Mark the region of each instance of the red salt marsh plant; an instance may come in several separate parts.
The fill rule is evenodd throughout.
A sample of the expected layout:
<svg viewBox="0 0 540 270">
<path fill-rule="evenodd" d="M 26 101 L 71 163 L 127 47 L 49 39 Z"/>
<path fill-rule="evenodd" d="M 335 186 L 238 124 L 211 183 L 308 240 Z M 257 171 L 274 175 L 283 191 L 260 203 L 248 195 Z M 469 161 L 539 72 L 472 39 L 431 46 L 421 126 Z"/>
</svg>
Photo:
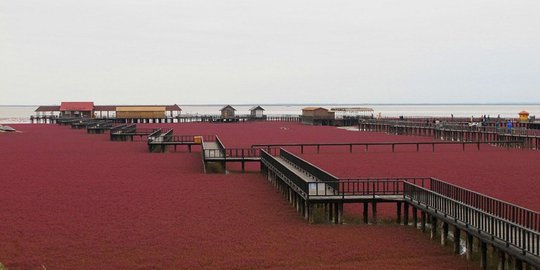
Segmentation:
<svg viewBox="0 0 540 270">
<path fill-rule="evenodd" d="M 220 175 L 203 175 L 200 152 L 149 153 L 145 144 L 140 142 L 110 142 L 107 135 L 88 135 L 82 130 L 73 130 L 68 127 L 40 125 L 19 125 L 23 133 L 0 137 L 0 197 L 3 201 L 0 205 L 0 260 L 10 269 L 41 269 L 41 264 L 50 269 L 249 269 L 257 268 L 340 269 L 421 269 L 428 265 L 432 269 L 472 269 L 477 265 L 456 258 L 410 228 L 399 226 L 357 226 L 309 225 L 260 174 L 255 173 Z M 245 147 L 256 143 L 275 142 L 323 141 L 364 140 L 386 140 L 383 134 L 366 134 L 343 131 L 328 127 L 309 127 L 288 123 L 249 123 L 245 124 L 187 124 L 173 125 L 176 134 L 219 134 L 228 147 Z M 316 163 L 323 155 L 306 155 Z M 339 174 L 338 167 L 329 163 L 331 172 Z"/>
</svg>

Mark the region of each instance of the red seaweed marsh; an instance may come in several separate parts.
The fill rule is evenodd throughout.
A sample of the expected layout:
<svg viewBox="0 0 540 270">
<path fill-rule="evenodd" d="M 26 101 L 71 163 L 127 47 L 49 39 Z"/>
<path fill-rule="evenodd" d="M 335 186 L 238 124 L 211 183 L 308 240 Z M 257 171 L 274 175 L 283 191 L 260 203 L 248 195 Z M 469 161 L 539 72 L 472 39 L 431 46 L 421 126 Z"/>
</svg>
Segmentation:
<svg viewBox="0 0 540 270">
<path fill-rule="evenodd" d="M 10 269 L 302 269 L 479 269 L 478 263 L 456 256 L 416 229 L 388 222 L 377 225 L 356 224 L 353 219 L 361 216 L 360 207 L 353 204 L 345 206 L 345 215 L 350 221 L 343 225 L 309 224 L 283 198 L 258 171 L 258 165 L 249 164 L 247 173 L 242 174 L 238 164 L 228 166 L 230 174 L 203 174 L 200 149 L 195 148 L 191 153 L 182 148 L 165 154 L 149 153 L 145 141 L 125 142 L 111 142 L 107 135 L 90 135 L 83 131 L 55 125 L 12 125 L 22 133 L 0 134 L 0 244 L 0 262 Z M 538 179 L 540 172 L 540 152 L 483 146 L 479 152 L 472 146 L 462 152 L 461 146 L 445 145 L 432 152 L 428 148 L 417 153 L 414 147 L 403 146 L 393 153 L 386 147 L 376 147 L 367 152 L 357 149 L 350 153 L 347 148 L 334 147 L 324 148 L 318 154 L 314 148 L 306 148 L 302 155 L 297 148 L 289 148 L 296 154 L 338 177 L 435 177 L 536 211 L 540 210 Z M 197 123 L 169 124 L 146 124 L 140 126 L 173 128 L 175 134 L 217 134 L 227 147 L 249 147 L 254 144 L 291 143 L 380 142 L 431 141 L 426 137 L 401 136 L 281 122 L 229 123 L 227 124 Z M 381 218 L 395 218 L 395 210 L 382 207 Z"/>
</svg>

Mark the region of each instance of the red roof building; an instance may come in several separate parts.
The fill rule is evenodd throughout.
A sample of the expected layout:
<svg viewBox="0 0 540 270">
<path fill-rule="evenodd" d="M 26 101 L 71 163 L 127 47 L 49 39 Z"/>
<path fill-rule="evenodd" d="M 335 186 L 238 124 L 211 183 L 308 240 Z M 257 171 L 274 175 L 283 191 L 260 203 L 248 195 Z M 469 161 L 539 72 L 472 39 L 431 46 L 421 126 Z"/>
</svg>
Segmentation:
<svg viewBox="0 0 540 270">
<path fill-rule="evenodd" d="M 93 111 L 94 109 L 94 103 L 92 102 L 61 102 L 60 110 L 61 112 L 68 111 Z"/>
</svg>

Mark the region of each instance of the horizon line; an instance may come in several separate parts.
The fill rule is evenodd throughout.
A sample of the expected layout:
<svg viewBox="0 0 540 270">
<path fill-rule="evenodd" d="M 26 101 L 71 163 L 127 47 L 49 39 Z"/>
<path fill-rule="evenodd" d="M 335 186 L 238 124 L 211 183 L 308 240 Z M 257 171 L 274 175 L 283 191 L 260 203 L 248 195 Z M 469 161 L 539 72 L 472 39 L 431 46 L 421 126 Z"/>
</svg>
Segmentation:
<svg viewBox="0 0 540 270">
<path fill-rule="evenodd" d="M 409 103 L 229 103 L 231 104 L 223 103 L 216 103 L 198 104 L 194 103 L 182 104 L 172 104 L 170 105 L 187 106 L 222 106 L 226 105 L 237 106 L 251 106 L 255 105 L 266 106 L 291 106 L 314 105 L 322 106 L 335 105 L 343 106 L 354 105 L 373 105 L 377 106 L 381 105 L 385 106 L 398 105 L 403 106 L 426 105 L 540 105 L 540 102 L 486 102 L 482 103 L 478 102 L 448 102 L 444 103 L 430 102 L 413 102 Z M 39 104 L 0 104 L 0 106 L 5 107 L 22 107 L 45 106 L 53 106 L 49 104 L 47 105 Z M 151 105 L 151 104 L 106 104 L 102 105 L 97 106 L 114 105 Z M 54 106 L 60 106 L 58 104 L 54 104 Z M 159 104 L 152 104 L 157 106 Z"/>
</svg>

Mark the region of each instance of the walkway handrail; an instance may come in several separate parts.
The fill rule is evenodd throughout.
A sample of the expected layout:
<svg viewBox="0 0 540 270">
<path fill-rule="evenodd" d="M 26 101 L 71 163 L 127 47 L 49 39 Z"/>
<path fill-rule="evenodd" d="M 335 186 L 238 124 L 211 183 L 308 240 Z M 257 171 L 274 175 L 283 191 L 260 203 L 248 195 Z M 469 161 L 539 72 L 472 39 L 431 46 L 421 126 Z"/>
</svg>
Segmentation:
<svg viewBox="0 0 540 270">
<path fill-rule="evenodd" d="M 310 192 L 310 197 L 323 196 L 339 196 L 343 198 L 346 196 L 371 196 L 374 198 L 377 196 L 400 195 L 404 195 L 404 182 L 412 183 L 413 184 L 424 187 L 429 187 L 431 178 L 427 177 L 418 177 L 396 178 L 389 177 L 391 178 L 370 178 L 348 179 L 339 179 L 339 181 L 317 182 L 310 182 L 315 189 L 314 191 Z M 335 188 L 329 191 L 326 187 L 326 185 Z"/>
<path fill-rule="evenodd" d="M 535 231 L 540 231 L 540 213 L 517 205 L 494 198 L 474 191 L 451 184 L 435 178 L 431 178 L 431 190 L 445 196 L 467 204 L 471 206 L 482 210 L 494 215 Z"/>
<path fill-rule="evenodd" d="M 329 185 L 335 189 L 339 188 L 336 183 L 340 181 L 338 178 L 316 166 L 310 163 L 305 160 L 301 159 L 282 148 L 280 148 L 280 156 L 285 159 L 294 164 L 303 170 L 304 170 L 319 180 L 323 182 L 327 182 Z"/>
<path fill-rule="evenodd" d="M 259 148 L 282 147 L 300 147 L 302 154 L 305 147 L 317 147 L 317 152 L 319 152 L 321 146 L 349 146 L 349 151 L 352 152 L 352 146 L 364 146 L 366 151 L 369 149 L 369 146 L 392 146 L 392 150 L 395 151 L 395 146 L 402 145 L 416 145 L 419 152 L 419 145 L 432 145 L 432 151 L 434 151 L 436 145 L 462 145 L 463 147 L 466 145 L 476 145 L 479 150 L 480 145 L 486 144 L 487 145 L 494 144 L 523 145 L 523 141 L 517 141 L 506 140 L 502 141 L 458 141 L 460 142 L 452 141 L 426 141 L 404 142 L 361 142 L 339 143 L 287 143 L 265 144 L 255 144 L 250 146 L 253 148 Z"/>
<path fill-rule="evenodd" d="M 264 150 L 261 150 L 261 161 L 267 166 L 271 166 L 284 175 L 279 177 L 285 177 L 304 192 L 304 194 L 309 194 L 308 183 L 295 173 L 286 167 L 282 164 L 273 156 Z"/>
<path fill-rule="evenodd" d="M 475 228 L 478 233 L 490 235 L 494 239 L 507 246 L 512 246 L 520 250 L 524 254 L 529 254 L 538 257 L 540 256 L 540 232 L 535 231 L 481 210 L 428 189 L 406 182 L 404 182 L 404 199 L 418 204 L 441 214 L 457 223 L 462 224 L 470 228 Z"/>
<path fill-rule="evenodd" d="M 359 122 L 361 124 L 384 125 L 391 127 L 427 128 L 438 130 L 463 131 L 486 132 L 507 134 L 539 136 L 540 131 L 528 129 L 524 127 L 516 127 L 508 128 L 505 126 L 494 126 L 488 122 L 486 126 L 470 126 L 468 122 L 457 123 L 455 122 L 438 122 L 440 123 L 414 121 L 400 120 L 366 119 Z"/>
<path fill-rule="evenodd" d="M 221 141 L 217 135 L 215 136 L 215 140 L 219 148 L 224 149 L 225 149 L 225 147 L 223 143 Z"/>
</svg>

